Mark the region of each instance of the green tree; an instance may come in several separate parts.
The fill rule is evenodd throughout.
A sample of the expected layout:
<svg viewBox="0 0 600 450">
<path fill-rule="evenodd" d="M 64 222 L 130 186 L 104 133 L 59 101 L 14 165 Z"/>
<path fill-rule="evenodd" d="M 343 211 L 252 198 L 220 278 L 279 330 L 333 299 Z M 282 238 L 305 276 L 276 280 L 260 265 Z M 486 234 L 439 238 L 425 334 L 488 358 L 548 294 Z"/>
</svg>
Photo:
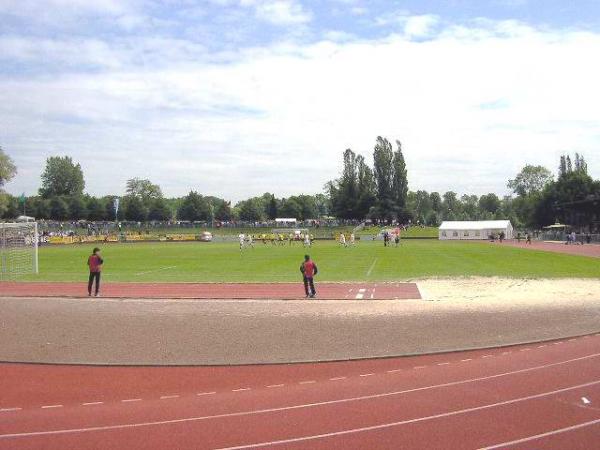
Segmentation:
<svg viewBox="0 0 600 450">
<path fill-rule="evenodd" d="M 549 170 L 542 166 L 526 165 L 514 179 L 509 180 L 508 187 L 513 190 L 514 193 L 522 197 L 527 196 L 541 192 L 547 184 L 553 181 L 553 175 Z"/>
<path fill-rule="evenodd" d="M 231 203 L 226 201 L 221 201 L 217 206 L 215 210 L 215 217 L 217 220 L 224 221 L 230 221 L 232 218 Z"/>
<path fill-rule="evenodd" d="M 383 219 L 388 219 L 393 218 L 395 208 L 393 183 L 394 177 L 394 154 L 390 142 L 386 139 L 378 135 L 373 155 L 374 159 L 374 174 L 377 191 L 377 196 L 375 208 L 375 213 L 378 218 Z"/>
<path fill-rule="evenodd" d="M 148 210 L 145 206 L 141 198 L 136 196 L 132 196 L 128 195 L 123 198 L 123 202 L 124 216 L 126 220 L 130 221 L 143 222 L 147 220 L 148 214 Z"/>
<path fill-rule="evenodd" d="M 357 181 L 357 196 L 354 218 L 362 219 L 367 217 L 371 208 L 375 205 L 376 197 L 376 186 L 373 172 L 369 166 L 366 163 L 363 156 L 359 155 L 356 159 Z"/>
<path fill-rule="evenodd" d="M 195 191 L 191 191 L 184 199 L 178 211 L 178 218 L 182 220 L 193 221 L 210 221 L 212 218 L 210 205 L 207 200 Z"/>
<path fill-rule="evenodd" d="M 484 212 L 490 213 L 491 215 L 495 215 L 499 210 L 501 206 L 500 200 L 496 194 L 491 193 L 481 196 L 479 200 L 479 208 Z"/>
<path fill-rule="evenodd" d="M 397 149 L 393 155 L 393 171 L 392 186 L 394 206 L 397 218 L 402 221 L 405 221 L 410 215 L 406 207 L 408 191 L 408 184 L 406 164 L 404 158 L 400 141 L 396 141 Z"/>
<path fill-rule="evenodd" d="M 261 201 L 257 198 L 253 198 L 240 202 L 235 206 L 238 211 L 240 220 L 251 222 L 255 222 L 264 220 L 265 216 L 265 210 L 263 205 Z"/>
<path fill-rule="evenodd" d="M 146 206 L 149 206 L 153 200 L 158 199 L 163 197 L 161 189 L 158 185 L 153 184 L 150 180 L 144 179 L 134 178 L 128 180 L 126 186 L 126 191 L 127 195 L 137 197 L 141 199 Z"/>
<path fill-rule="evenodd" d="M 267 210 L 267 217 L 271 220 L 275 220 L 278 216 L 278 208 L 277 201 L 275 197 L 275 195 L 271 195 L 268 205 Z"/>
<path fill-rule="evenodd" d="M 173 213 L 166 201 L 162 198 L 155 198 L 150 201 L 150 206 L 148 216 L 148 220 L 159 221 L 167 221 L 172 219 Z"/>
<path fill-rule="evenodd" d="M 287 199 L 283 199 L 282 206 L 280 210 L 282 217 L 290 218 L 294 218 L 302 220 L 303 219 L 302 214 L 302 206 L 296 197 L 291 197 Z"/>
<path fill-rule="evenodd" d="M 4 151 L 0 146 L 0 189 L 6 183 L 12 179 L 17 173 L 17 169 L 13 161 Z"/>
<path fill-rule="evenodd" d="M 42 186 L 40 189 L 40 195 L 45 198 L 50 198 L 60 196 L 82 196 L 85 185 L 83 173 L 80 164 L 75 164 L 70 156 L 61 157 L 55 157 L 47 158 L 45 171 L 42 175 Z"/>
<path fill-rule="evenodd" d="M 66 200 L 68 204 L 69 212 L 69 218 L 73 220 L 78 220 L 87 218 L 87 211 L 86 204 L 82 196 L 72 196 Z"/>
<path fill-rule="evenodd" d="M 61 197 L 53 197 L 50 201 L 50 219 L 62 221 L 69 219 L 69 210 L 67 202 Z"/>
<path fill-rule="evenodd" d="M 106 212 L 106 208 L 102 201 L 94 197 L 90 197 L 87 204 L 88 220 L 95 221 L 105 220 L 107 217 Z M 114 214 L 113 217 L 108 220 L 114 219 Z"/>
</svg>

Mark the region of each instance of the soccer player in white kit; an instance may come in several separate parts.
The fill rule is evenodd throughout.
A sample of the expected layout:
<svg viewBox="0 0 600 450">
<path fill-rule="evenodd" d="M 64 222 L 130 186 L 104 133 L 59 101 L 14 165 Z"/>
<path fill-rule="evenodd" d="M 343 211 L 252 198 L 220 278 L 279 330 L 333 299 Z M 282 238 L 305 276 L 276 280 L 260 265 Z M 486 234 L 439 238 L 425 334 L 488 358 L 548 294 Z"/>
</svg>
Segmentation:
<svg viewBox="0 0 600 450">
<path fill-rule="evenodd" d="M 346 241 L 346 239 L 344 233 L 341 233 L 340 236 L 340 244 L 344 246 L 345 247 L 347 246 Z"/>
<path fill-rule="evenodd" d="M 354 233 L 351 233 L 350 238 L 350 245 L 353 246 L 355 245 L 355 237 Z"/>
<path fill-rule="evenodd" d="M 304 246 L 307 247 L 311 247 L 311 243 L 310 234 L 308 233 L 306 233 L 304 237 Z"/>
<path fill-rule="evenodd" d="M 239 237 L 239 240 L 240 250 L 242 250 L 244 246 L 245 235 L 242 233 L 240 233 L 238 237 Z"/>
</svg>

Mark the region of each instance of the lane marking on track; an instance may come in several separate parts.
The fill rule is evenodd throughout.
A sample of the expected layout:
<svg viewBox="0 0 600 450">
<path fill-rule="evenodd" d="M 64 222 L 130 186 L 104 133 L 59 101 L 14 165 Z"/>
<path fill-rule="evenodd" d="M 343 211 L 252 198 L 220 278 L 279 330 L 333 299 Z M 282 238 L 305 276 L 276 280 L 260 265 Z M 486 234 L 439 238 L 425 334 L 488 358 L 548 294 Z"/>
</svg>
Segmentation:
<svg viewBox="0 0 600 450">
<path fill-rule="evenodd" d="M 438 363 L 437 366 L 443 366 L 450 365 L 450 363 L 448 362 L 444 362 L 442 363 Z"/>
<path fill-rule="evenodd" d="M 265 387 L 270 388 L 280 388 L 286 386 L 283 384 L 276 384 L 274 385 L 268 385 Z"/>
<path fill-rule="evenodd" d="M 373 262 L 369 268 L 366 274 L 366 275 L 368 278 L 371 274 L 378 260 L 378 258 L 375 258 Z"/>
<path fill-rule="evenodd" d="M 493 408 L 527 401 L 546 397 L 594 385 L 600 384 L 600 380 L 596 381 L 533 395 L 480 406 L 433 415 L 411 419 L 390 423 L 320 434 L 267 442 L 256 443 L 252 444 L 221 448 L 216 450 L 237 450 L 268 446 L 273 446 L 315 440 L 326 438 L 377 430 L 395 427 L 408 424 L 423 422 L 436 419 L 450 417 Z M 501 448 L 507 444 L 501 444 Z M 593 422 L 600 422 L 600 419 Z M 498 446 L 489 448 L 498 448 Z"/>
<path fill-rule="evenodd" d="M 366 291 L 366 289 L 365 288 L 361 288 L 360 290 L 359 288 L 359 293 L 365 293 Z"/>
<path fill-rule="evenodd" d="M 41 409 L 48 409 L 61 408 L 64 406 L 62 405 L 47 405 L 45 406 L 41 406 Z"/>
<path fill-rule="evenodd" d="M 18 411 L 22 410 L 22 408 L 16 407 L 14 408 L 4 408 L 0 409 L 0 412 L 7 412 Z"/>
<path fill-rule="evenodd" d="M 460 361 L 462 362 L 468 362 L 474 360 L 470 358 L 468 359 L 464 359 Z"/>
<path fill-rule="evenodd" d="M 482 450 L 492 450 L 520 444 L 524 443 L 567 432 L 576 430 L 590 426 L 600 424 L 600 419 L 595 420 L 564 428 L 550 431 L 545 433 L 540 434 L 513 441 L 507 442 L 501 444 L 497 444 L 483 448 Z"/>
<path fill-rule="evenodd" d="M 573 339 L 569 339 L 569 342 L 573 342 L 577 340 L 576 338 L 571 338 Z"/>
<path fill-rule="evenodd" d="M 522 352 L 529 351 L 532 349 L 530 348 L 524 348 L 519 350 Z"/>
<path fill-rule="evenodd" d="M 402 369 L 393 369 L 391 370 L 387 370 L 387 373 L 394 373 L 401 372 L 404 370 Z"/>
<path fill-rule="evenodd" d="M 600 357 L 600 352 L 586 356 L 527 368 L 483 377 L 467 379 L 458 381 L 420 387 L 399 391 L 333 400 L 265 409 L 244 411 L 207 416 L 202 416 L 147 422 L 98 426 L 93 427 L 24 432 L 18 433 L 0 434 L 0 439 L 17 438 L 36 436 L 68 434 L 144 427 L 200 421 L 263 414 L 292 410 L 304 409 L 328 405 L 348 403 L 358 401 L 384 398 L 418 392 L 467 384 L 510 376 L 516 374 L 527 373 L 568 364 Z M 599 384 L 600 380 L 591 384 Z"/>
<path fill-rule="evenodd" d="M 134 399 L 127 399 L 121 400 L 122 403 L 135 402 L 142 401 L 142 399 L 141 398 L 138 398 Z"/>
<path fill-rule="evenodd" d="M 166 396 L 162 396 L 161 395 L 160 400 L 170 399 L 179 398 L 179 395 L 167 395 Z"/>
<path fill-rule="evenodd" d="M 587 405 L 587 404 L 591 404 L 591 401 L 587 398 L 586 397 L 582 397 L 582 402 Z"/>
<path fill-rule="evenodd" d="M 368 373 L 366 374 L 360 374 L 359 377 L 366 377 L 373 376 L 376 374 L 374 373 Z"/>
<path fill-rule="evenodd" d="M 300 385 L 313 384 L 317 382 L 314 380 L 309 380 L 307 381 L 303 381 L 299 382 Z"/>
<path fill-rule="evenodd" d="M 104 402 L 100 401 L 96 402 L 90 402 L 82 403 L 82 406 L 91 406 L 104 404 Z"/>
<path fill-rule="evenodd" d="M 415 370 L 424 369 L 428 366 L 416 366 L 412 368 Z"/>
<path fill-rule="evenodd" d="M 348 378 L 344 376 L 345 377 L 338 377 L 330 378 L 329 381 L 335 381 L 344 380 Z"/>
<path fill-rule="evenodd" d="M 216 391 L 213 391 L 209 392 L 204 392 L 198 393 L 195 395 L 200 396 L 212 395 L 216 394 Z"/>
<path fill-rule="evenodd" d="M 483 358 L 482 359 L 493 357 L 493 355 L 485 355 L 481 357 Z"/>
<path fill-rule="evenodd" d="M 548 346 L 546 345 L 541 345 L 536 348 L 544 348 Z"/>
<path fill-rule="evenodd" d="M 356 295 L 355 298 L 356 299 L 362 299 L 364 298 L 364 294 L 362 293 L 360 293 Z"/>
<path fill-rule="evenodd" d="M 556 342 L 552 344 L 554 345 L 560 345 L 564 343 L 561 341 L 560 342 Z"/>
<path fill-rule="evenodd" d="M 135 273 L 137 274 L 134 275 L 139 276 L 157 272 L 172 269 L 178 267 L 176 266 L 166 266 L 168 267 L 164 267 L 147 271 Z"/>
<path fill-rule="evenodd" d="M 252 389 L 250 388 L 239 388 L 237 389 L 233 389 L 232 392 L 240 392 L 249 391 Z"/>
</svg>

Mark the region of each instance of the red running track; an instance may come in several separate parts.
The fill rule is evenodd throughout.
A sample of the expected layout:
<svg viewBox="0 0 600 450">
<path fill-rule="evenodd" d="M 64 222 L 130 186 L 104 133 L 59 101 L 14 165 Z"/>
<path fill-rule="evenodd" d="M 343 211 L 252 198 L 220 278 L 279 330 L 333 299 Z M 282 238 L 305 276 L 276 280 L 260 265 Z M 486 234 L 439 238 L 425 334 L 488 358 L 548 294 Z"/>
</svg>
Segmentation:
<svg viewBox="0 0 600 450">
<path fill-rule="evenodd" d="M 498 241 L 489 245 L 505 245 L 528 249 L 546 251 L 556 253 L 569 254 L 579 256 L 584 256 L 600 258 L 600 245 L 596 244 L 582 245 L 566 245 L 562 243 L 547 242 L 533 241 L 532 244 L 526 244 L 525 240 L 521 241 L 520 243 L 515 240 L 511 240 L 505 241 L 501 244 Z"/>
<path fill-rule="evenodd" d="M 321 449 L 480 448 L 593 449 L 600 443 L 600 334 L 559 341 L 498 349 L 413 357 L 316 364 L 228 367 L 110 367 L 54 366 L 8 364 L 0 366 L 0 449 L 99 449 L 177 448 L 182 449 L 251 448 Z"/>
<path fill-rule="evenodd" d="M 304 287 L 301 283 L 132 283 L 107 283 L 102 286 L 101 296 L 106 297 L 123 298 L 222 299 L 277 299 L 290 300 L 304 298 Z M 380 300 L 421 299 L 417 285 L 413 283 L 320 283 L 316 284 L 319 299 L 349 299 Z M 55 297 L 81 297 L 87 295 L 87 283 L 37 282 L 0 282 L 0 296 Z"/>
</svg>

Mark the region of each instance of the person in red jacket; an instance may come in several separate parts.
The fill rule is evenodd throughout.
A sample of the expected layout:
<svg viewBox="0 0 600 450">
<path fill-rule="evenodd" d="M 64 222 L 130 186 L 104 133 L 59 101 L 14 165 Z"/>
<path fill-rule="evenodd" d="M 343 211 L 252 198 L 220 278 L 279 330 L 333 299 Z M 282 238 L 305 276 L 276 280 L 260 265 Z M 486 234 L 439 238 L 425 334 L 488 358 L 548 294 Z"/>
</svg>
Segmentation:
<svg viewBox="0 0 600 450">
<path fill-rule="evenodd" d="M 100 248 L 94 248 L 92 255 L 89 256 L 87 263 L 90 271 L 88 285 L 88 296 L 91 296 L 92 290 L 93 285 L 95 280 L 95 294 L 96 298 L 99 294 L 100 282 L 100 276 L 102 268 L 103 262 L 104 262 L 100 255 Z"/>
<path fill-rule="evenodd" d="M 311 260 L 309 255 L 305 255 L 304 260 L 300 267 L 300 270 L 303 275 L 303 279 L 306 296 L 308 298 L 313 298 L 316 296 L 316 292 L 314 284 L 314 276 L 318 273 L 318 269 L 315 263 Z"/>
</svg>

